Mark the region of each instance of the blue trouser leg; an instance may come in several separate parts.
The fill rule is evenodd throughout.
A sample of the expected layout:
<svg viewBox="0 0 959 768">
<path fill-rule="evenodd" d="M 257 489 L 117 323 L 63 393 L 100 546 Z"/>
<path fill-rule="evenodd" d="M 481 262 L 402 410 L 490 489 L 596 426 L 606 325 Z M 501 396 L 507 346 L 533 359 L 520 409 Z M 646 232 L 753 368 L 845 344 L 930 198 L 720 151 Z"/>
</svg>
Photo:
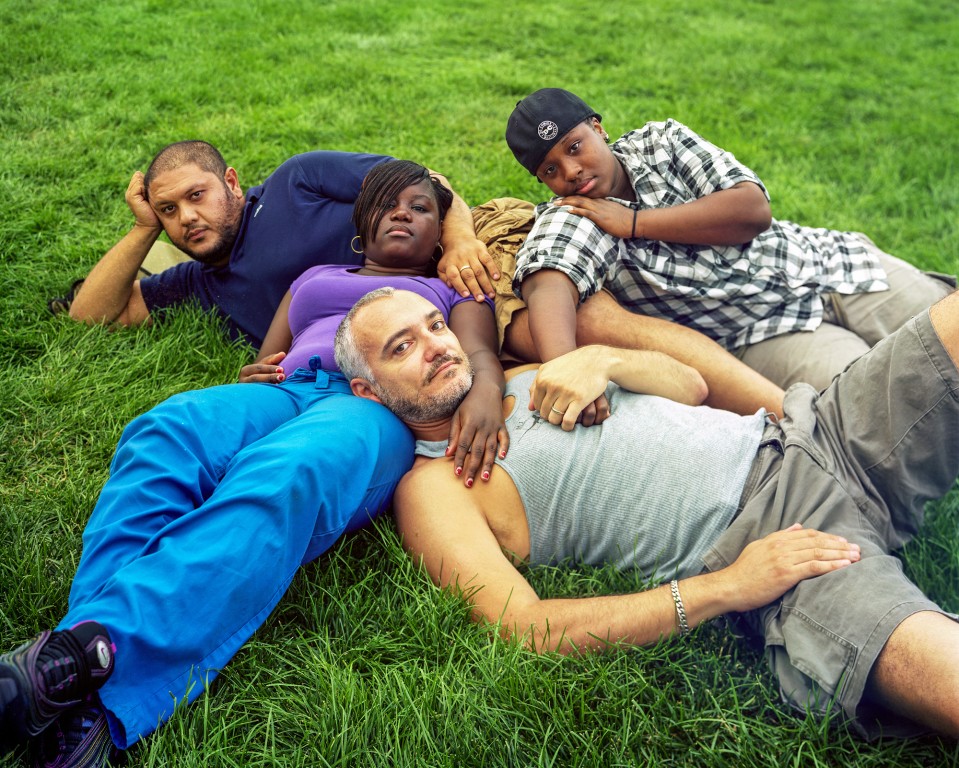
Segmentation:
<svg viewBox="0 0 959 768">
<path fill-rule="evenodd" d="M 84 552 L 71 593 L 70 608 L 60 627 L 90 618 L 107 626 L 117 647 L 115 672 L 99 694 L 111 717 L 111 731 L 118 746 L 126 747 L 170 716 L 175 700 L 193 700 L 264 620 L 285 592 L 298 566 L 322 553 L 346 530 L 358 527 L 387 504 L 397 481 L 412 463 L 412 439 L 405 427 L 380 405 L 351 396 L 340 376 L 324 390 L 308 382 L 285 386 L 231 385 L 175 397 L 134 422 L 123 436 L 112 470 L 84 536 Z"/>
</svg>

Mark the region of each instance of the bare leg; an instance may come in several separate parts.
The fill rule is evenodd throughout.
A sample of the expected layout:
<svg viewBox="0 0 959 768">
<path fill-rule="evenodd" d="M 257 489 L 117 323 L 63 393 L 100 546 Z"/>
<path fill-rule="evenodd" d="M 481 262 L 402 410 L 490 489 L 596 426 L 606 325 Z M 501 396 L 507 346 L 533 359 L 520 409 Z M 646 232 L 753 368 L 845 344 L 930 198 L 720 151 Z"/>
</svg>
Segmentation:
<svg viewBox="0 0 959 768">
<path fill-rule="evenodd" d="M 705 380 L 709 389 L 708 405 L 742 414 L 753 414 L 760 406 L 781 417 L 783 390 L 747 366 L 716 343 L 697 331 L 665 320 L 632 313 L 622 307 L 607 293 L 600 291 L 580 306 L 577 315 L 577 345 L 604 344 L 617 347 L 661 351 L 698 370 Z M 539 360 L 529 331 L 527 310 L 523 309 L 514 314 L 505 334 L 504 349 L 520 359 L 531 361 Z"/>
<path fill-rule="evenodd" d="M 888 709 L 950 736 L 959 737 L 959 623 L 941 614 L 925 610 L 911 615 L 895 629 L 877 660 L 867 685 L 867 695 Z"/>
<path fill-rule="evenodd" d="M 930 310 L 930 317 L 932 325 L 944 347 L 955 365 L 959 369 L 959 290 L 933 305 Z"/>
<path fill-rule="evenodd" d="M 926 611 L 914 614 L 901 623 L 892 634 L 878 658 L 867 687 L 867 694 L 887 708 L 953 737 L 959 737 L 959 623 L 938 613 Z M 953 362 L 959 368 L 959 291 L 941 300 L 929 310 L 932 325 Z"/>
</svg>

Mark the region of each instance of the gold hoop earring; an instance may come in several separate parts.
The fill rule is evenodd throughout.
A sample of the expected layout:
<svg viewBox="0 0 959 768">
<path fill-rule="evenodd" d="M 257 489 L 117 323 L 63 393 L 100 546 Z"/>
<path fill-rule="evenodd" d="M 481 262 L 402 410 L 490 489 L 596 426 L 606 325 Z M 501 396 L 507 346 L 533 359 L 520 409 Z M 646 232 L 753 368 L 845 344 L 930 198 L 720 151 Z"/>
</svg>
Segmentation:
<svg viewBox="0 0 959 768">
<path fill-rule="evenodd" d="M 442 258 L 444 254 L 444 250 L 442 244 L 437 242 L 437 244 L 432 257 L 434 261 L 438 263 Z M 436 254 L 438 250 L 438 255 Z"/>
<path fill-rule="evenodd" d="M 352 251 L 357 254 L 362 255 L 364 252 L 362 248 L 358 250 L 355 245 L 355 241 L 360 240 L 360 236 L 356 235 L 351 239 L 350 246 Z"/>
</svg>

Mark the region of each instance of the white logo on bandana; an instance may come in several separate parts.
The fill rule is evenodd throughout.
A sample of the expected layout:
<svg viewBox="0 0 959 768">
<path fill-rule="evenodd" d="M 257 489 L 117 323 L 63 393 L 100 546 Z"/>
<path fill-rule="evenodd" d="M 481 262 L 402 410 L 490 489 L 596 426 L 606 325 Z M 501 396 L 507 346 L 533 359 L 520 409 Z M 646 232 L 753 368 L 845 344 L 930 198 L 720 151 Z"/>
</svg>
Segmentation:
<svg viewBox="0 0 959 768">
<path fill-rule="evenodd" d="M 547 120 L 540 123 L 537 129 L 538 134 L 540 138 L 546 141 L 554 139 L 558 133 L 558 126 L 552 121 Z"/>
</svg>

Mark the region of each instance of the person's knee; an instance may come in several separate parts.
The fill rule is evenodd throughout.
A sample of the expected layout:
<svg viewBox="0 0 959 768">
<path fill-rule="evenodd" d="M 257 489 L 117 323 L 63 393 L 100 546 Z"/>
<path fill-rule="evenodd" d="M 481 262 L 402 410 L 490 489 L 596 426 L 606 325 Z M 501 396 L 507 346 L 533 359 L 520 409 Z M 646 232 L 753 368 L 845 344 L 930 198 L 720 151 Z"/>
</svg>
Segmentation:
<svg viewBox="0 0 959 768">
<path fill-rule="evenodd" d="M 954 291 L 930 308 L 930 320 L 935 331 L 954 364 L 959 370 L 959 291 Z"/>
<path fill-rule="evenodd" d="M 934 611 L 920 611 L 909 616 L 895 629 L 877 659 L 869 678 L 866 691 L 867 696 L 885 707 L 951 736 L 959 738 L 959 623 L 945 615 Z"/>
</svg>

